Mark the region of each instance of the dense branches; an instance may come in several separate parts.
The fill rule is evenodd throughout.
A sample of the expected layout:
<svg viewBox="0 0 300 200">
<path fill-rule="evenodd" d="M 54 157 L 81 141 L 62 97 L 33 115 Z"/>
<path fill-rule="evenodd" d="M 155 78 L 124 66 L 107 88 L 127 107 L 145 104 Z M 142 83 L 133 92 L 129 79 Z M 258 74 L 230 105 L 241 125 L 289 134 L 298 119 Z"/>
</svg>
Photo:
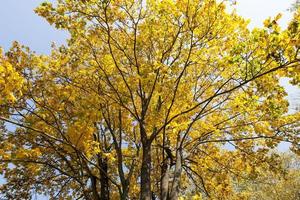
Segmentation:
<svg viewBox="0 0 300 200">
<path fill-rule="evenodd" d="M 248 31 L 246 21 L 234 13 L 225 12 L 226 3 L 211 0 L 197 1 L 132 1 L 58 0 L 57 4 L 44 3 L 35 11 L 58 28 L 66 30 L 71 34 L 66 46 L 54 47 L 50 55 L 37 55 L 16 43 L 5 55 L 1 54 L 0 79 L 0 101 L 1 121 L 5 122 L 1 136 L 0 162 L 7 184 L 3 187 L 26 191 L 29 197 L 33 190 L 55 198 L 90 199 L 136 199 L 149 200 L 155 198 L 163 199 L 194 198 L 235 199 L 247 198 L 247 192 L 236 189 L 236 183 L 256 177 L 265 172 L 281 171 L 276 166 L 277 159 L 269 152 L 282 141 L 290 142 L 292 151 L 299 154 L 299 113 L 288 114 L 288 104 L 284 88 L 278 84 L 281 77 L 290 77 L 293 84 L 299 84 L 299 40 L 299 14 L 296 13 L 287 30 L 281 30 L 277 23 L 281 15 L 265 21 L 265 28 Z M 19 185 L 18 180 L 26 179 L 26 185 Z M 3 193 L 10 199 L 12 194 L 3 189 Z M 26 174 L 32 174 L 29 180 Z"/>
</svg>

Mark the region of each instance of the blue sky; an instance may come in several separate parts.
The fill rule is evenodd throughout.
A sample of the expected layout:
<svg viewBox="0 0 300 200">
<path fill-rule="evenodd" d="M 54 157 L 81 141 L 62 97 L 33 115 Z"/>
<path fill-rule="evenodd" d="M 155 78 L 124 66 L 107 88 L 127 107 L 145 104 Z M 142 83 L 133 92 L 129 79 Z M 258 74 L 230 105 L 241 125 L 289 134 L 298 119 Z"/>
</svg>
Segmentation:
<svg viewBox="0 0 300 200">
<path fill-rule="evenodd" d="M 284 28 L 288 23 L 288 22 L 292 17 L 292 13 L 287 10 L 291 7 L 291 4 L 295 1 L 293 0 L 237 0 L 237 12 L 243 17 L 251 19 L 250 27 L 261 26 L 262 26 L 264 19 L 268 18 L 270 16 L 275 16 L 279 13 L 283 14 L 282 20 L 281 18 L 280 23 Z"/>
<path fill-rule="evenodd" d="M 51 48 L 51 43 L 54 42 L 59 45 L 65 43 L 65 39 L 67 38 L 67 33 L 57 30 L 49 25 L 44 19 L 36 15 L 33 10 L 36 7 L 45 0 L 2 0 L 0 4 L 0 46 L 6 50 L 11 46 L 12 41 L 16 40 L 25 45 L 30 47 L 34 51 L 45 54 L 49 53 Z M 270 16 L 274 16 L 278 13 L 282 13 L 283 17 L 280 23 L 284 28 L 293 15 L 287 10 L 291 5 L 294 0 L 237 0 L 237 4 L 236 8 L 238 13 L 244 17 L 251 19 L 250 28 L 258 26 L 262 26 L 263 20 Z M 300 99 L 300 92 L 298 88 L 290 86 L 287 79 L 283 79 L 282 83 L 286 88 L 289 94 L 288 99 L 293 100 L 292 103 L 293 104 Z M 281 150 L 286 150 L 288 147 L 285 143 L 279 146 Z M 38 197 L 39 200 L 46 199 L 46 197 Z"/>
<path fill-rule="evenodd" d="M 7 51 L 12 41 L 16 40 L 25 45 L 30 47 L 33 50 L 39 53 L 49 53 L 52 41 L 58 44 L 63 44 L 68 35 L 65 32 L 57 30 L 53 27 L 49 26 L 47 22 L 42 18 L 36 15 L 33 10 L 36 7 L 45 0 L 2 0 L 0 4 L 0 46 L 4 47 Z M 293 0 L 237 0 L 237 5 L 236 7 L 239 14 L 247 18 L 251 19 L 250 27 L 261 26 L 264 19 L 270 16 L 274 16 L 279 12 L 284 14 L 281 23 L 284 28 L 291 17 L 291 13 L 287 11 L 287 10 L 293 2 Z M 54 0 L 49 1 L 54 3 Z"/>
<path fill-rule="evenodd" d="M 57 30 L 49 25 L 44 19 L 38 16 L 34 13 L 33 9 L 39 5 L 44 0 L 2 0 L 0 4 L 0 45 L 6 50 L 11 46 L 12 41 L 16 40 L 25 45 L 30 47 L 33 50 L 39 53 L 49 53 L 51 48 L 50 47 L 52 42 L 59 44 L 63 44 L 67 36 L 65 32 Z"/>
</svg>

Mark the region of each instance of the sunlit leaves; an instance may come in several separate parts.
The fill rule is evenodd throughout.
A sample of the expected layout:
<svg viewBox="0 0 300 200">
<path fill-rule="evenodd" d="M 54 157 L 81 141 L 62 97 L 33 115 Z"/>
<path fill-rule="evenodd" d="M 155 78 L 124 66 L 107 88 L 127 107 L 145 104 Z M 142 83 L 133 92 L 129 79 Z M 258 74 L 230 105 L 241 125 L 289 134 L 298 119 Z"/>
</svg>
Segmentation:
<svg viewBox="0 0 300 200">
<path fill-rule="evenodd" d="M 183 199 L 249 199 L 248 191 L 235 188 L 237 182 L 258 177 L 266 171 L 277 171 L 272 166 L 278 164 L 278 157 L 268 153 L 282 141 L 290 142 L 292 151 L 299 153 L 299 113 L 289 115 L 285 89 L 278 84 L 281 77 L 290 77 L 293 84 L 299 84 L 299 13 L 295 15 L 287 30 L 282 30 L 277 23 L 281 15 L 266 20 L 263 28 L 256 28 L 251 31 L 247 28 L 248 22 L 234 13 L 226 12 L 225 3 L 212 0 L 197 1 L 191 0 L 133 1 L 58 0 L 55 4 L 44 2 L 34 11 L 52 24 L 71 33 L 66 45 L 59 47 L 54 46 L 50 55 L 37 55 L 16 43 L 6 55 L 1 54 L 0 73 L 1 105 L 7 117 L 2 119 L 16 126 L 16 130 L 4 131 L 0 154 L 2 160 L 16 165 L 6 174 L 8 182 L 7 188 L 19 189 L 15 182 L 18 171 L 35 173 L 34 179 L 29 179 L 23 172 L 20 176 L 27 180 L 26 188 L 37 183 L 40 194 L 49 190 L 48 196 L 67 199 L 70 195 L 94 199 L 106 193 L 101 189 L 109 190 L 112 199 L 139 198 L 142 178 L 141 167 L 151 168 L 148 186 L 156 196 L 160 196 L 163 166 L 169 171 L 169 183 L 180 182 L 180 187 L 176 188 L 177 196 Z M 148 152 L 150 156 L 146 163 L 141 157 Z M 168 193 L 174 192 L 170 185 Z M 2 171 L 8 164 L 2 164 Z"/>
</svg>

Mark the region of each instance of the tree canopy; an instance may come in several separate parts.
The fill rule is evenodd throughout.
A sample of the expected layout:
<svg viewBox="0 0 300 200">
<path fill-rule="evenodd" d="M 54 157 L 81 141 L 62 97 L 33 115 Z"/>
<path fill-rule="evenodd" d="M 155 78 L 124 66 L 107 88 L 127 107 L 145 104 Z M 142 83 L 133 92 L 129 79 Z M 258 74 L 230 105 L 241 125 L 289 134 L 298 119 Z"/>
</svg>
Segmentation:
<svg viewBox="0 0 300 200">
<path fill-rule="evenodd" d="M 8 52 L 0 54 L 0 119 L 2 123 L 0 135 L 0 169 L 7 181 L 0 190 L 7 199 L 30 199 L 33 192 L 49 196 L 53 199 L 139 199 L 143 200 L 158 199 L 250 199 L 247 189 L 235 186 L 249 179 L 255 179 L 267 173 L 281 173 L 278 157 L 270 152 L 282 141 L 288 142 L 292 151 L 299 155 L 299 126 L 300 112 L 288 113 L 288 103 L 285 90 L 279 83 L 280 77 L 289 77 L 293 85 L 300 85 L 300 13 L 296 12 L 287 29 L 282 30 L 278 24 L 281 14 L 265 20 L 263 28 L 247 29 L 248 21 L 233 12 L 226 11 L 227 1 L 205 0 L 59 0 L 54 4 L 47 2 L 41 4 L 35 11 L 58 29 L 67 30 L 70 36 L 65 46 L 53 46 L 51 55 L 39 55 L 16 42 Z"/>
</svg>

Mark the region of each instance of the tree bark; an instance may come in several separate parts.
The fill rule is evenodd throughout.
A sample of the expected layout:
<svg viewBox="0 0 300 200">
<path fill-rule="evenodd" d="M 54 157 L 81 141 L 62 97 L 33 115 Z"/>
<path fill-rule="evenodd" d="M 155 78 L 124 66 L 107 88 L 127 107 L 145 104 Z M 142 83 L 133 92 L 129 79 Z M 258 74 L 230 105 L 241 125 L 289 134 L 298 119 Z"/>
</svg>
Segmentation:
<svg viewBox="0 0 300 200">
<path fill-rule="evenodd" d="M 152 199 L 151 186 L 151 144 L 147 139 L 145 142 L 145 139 L 142 143 L 142 147 L 143 153 L 142 157 L 141 176 L 141 190 L 140 199 L 143 200 L 150 200 Z"/>
<path fill-rule="evenodd" d="M 178 198 L 179 191 L 180 187 L 180 183 L 182 168 L 182 148 L 180 144 L 180 135 L 178 135 L 177 144 L 176 157 L 176 161 L 175 166 L 174 175 L 171 188 L 170 196 L 169 200 L 177 200 Z"/>
<path fill-rule="evenodd" d="M 109 178 L 107 177 L 108 171 L 108 167 L 107 158 L 100 158 L 100 164 L 99 162 L 100 167 L 102 170 L 100 172 L 100 184 L 101 188 L 100 193 L 101 191 L 100 196 L 101 200 L 109 200 Z"/>
<path fill-rule="evenodd" d="M 176 163 L 174 172 L 174 176 L 173 180 L 172 185 L 170 196 L 170 200 L 176 200 L 178 199 L 178 195 L 180 186 L 180 181 L 182 169 L 182 155 L 180 151 L 181 150 L 177 150 L 176 157 Z"/>
<path fill-rule="evenodd" d="M 97 200 L 101 200 L 101 199 L 98 193 L 97 188 L 97 180 L 95 176 L 91 176 L 91 183 L 92 191 L 93 199 Z"/>
<path fill-rule="evenodd" d="M 161 188 L 161 200 L 166 200 L 168 199 L 169 185 L 169 158 L 165 158 L 164 162 L 163 160 L 162 171 Z"/>
</svg>

